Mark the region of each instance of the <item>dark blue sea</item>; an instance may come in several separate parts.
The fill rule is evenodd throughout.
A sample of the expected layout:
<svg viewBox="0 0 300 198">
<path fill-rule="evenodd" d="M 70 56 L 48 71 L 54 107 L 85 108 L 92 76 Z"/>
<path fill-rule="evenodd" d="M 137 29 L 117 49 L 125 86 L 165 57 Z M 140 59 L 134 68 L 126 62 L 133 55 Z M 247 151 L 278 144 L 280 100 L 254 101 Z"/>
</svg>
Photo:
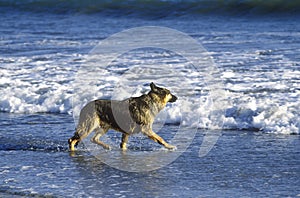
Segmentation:
<svg viewBox="0 0 300 198">
<path fill-rule="evenodd" d="M 0 197 L 300 197 L 300 22 L 300 1 L 244 1 L 240 0 L 222 1 L 191 0 L 187 1 L 167 0 L 84 1 L 46 0 L 0 0 Z M 89 142 L 90 136 L 80 143 L 75 152 L 69 152 L 67 140 L 74 134 L 80 109 L 92 99 L 122 99 L 147 93 L 151 82 L 169 89 L 179 98 L 175 103 L 168 104 L 155 120 L 153 130 L 167 141 L 175 145 L 177 149 L 170 152 L 141 134 L 130 137 L 127 152 L 119 150 L 121 134 L 110 130 L 102 139 L 113 147 L 109 151 Z"/>
</svg>

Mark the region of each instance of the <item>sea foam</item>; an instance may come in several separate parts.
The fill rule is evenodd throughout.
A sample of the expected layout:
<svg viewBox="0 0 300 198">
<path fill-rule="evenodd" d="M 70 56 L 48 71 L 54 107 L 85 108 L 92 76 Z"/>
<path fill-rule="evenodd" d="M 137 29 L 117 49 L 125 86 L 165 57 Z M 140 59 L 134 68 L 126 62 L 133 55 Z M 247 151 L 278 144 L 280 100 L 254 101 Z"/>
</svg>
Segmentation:
<svg viewBox="0 0 300 198">
<path fill-rule="evenodd" d="M 170 124 L 181 124 L 200 128 L 209 129 L 252 130 L 283 134 L 299 134 L 300 130 L 300 104 L 298 99 L 300 98 L 300 90 L 295 90 L 289 91 L 285 83 L 264 81 L 262 74 L 257 74 L 255 81 L 261 77 L 260 83 L 256 84 L 250 82 L 251 79 L 243 78 L 244 81 L 238 84 L 225 80 L 239 78 L 236 73 L 229 71 L 223 73 L 222 78 L 226 92 L 223 99 L 227 101 L 224 106 L 215 108 L 217 102 L 212 101 L 209 95 L 210 91 L 206 89 L 205 84 L 201 83 L 202 79 L 197 77 L 197 73 L 187 66 L 182 68 L 187 75 L 179 77 L 173 74 L 178 70 L 178 65 L 174 63 L 177 67 L 174 71 L 170 71 L 169 80 L 170 83 L 163 82 L 165 78 L 159 78 L 166 70 L 162 69 L 160 74 L 155 77 L 160 85 L 167 87 L 176 94 L 179 98 L 177 102 L 168 106 L 164 111 L 164 115 L 157 118 L 157 122 L 162 122 Z M 151 79 L 148 80 L 146 75 L 140 79 L 137 79 L 128 84 L 128 87 L 118 87 L 122 78 L 129 79 L 136 70 L 132 69 L 133 73 L 126 68 L 116 70 L 110 69 L 105 72 L 97 73 L 97 80 L 94 84 L 78 77 L 78 72 L 72 68 L 60 67 L 55 67 L 39 62 L 31 67 L 23 68 L 23 64 L 19 62 L 14 68 L 1 68 L 0 93 L 2 97 L 0 99 L 0 111 L 12 113 L 59 113 L 78 114 L 80 110 L 88 101 L 99 98 L 113 98 L 122 99 L 132 96 L 138 96 L 149 91 L 149 83 Z M 299 71 L 289 71 L 283 75 L 289 78 L 299 75 Z M 216 124 L 213 118 L 218 110 L 218 118 L 222 125 Z M 157 59 L 167 55 L 150 54 Z M 77 88 L 81 88 L 82 94 L 78 95 Z M 28 63 L 30 60 L 24 58 L 23 61 Z M 161 63 L 166 68 L 167 63 Z M 161 69 L 161 64 L 160 66 L 154 69 Z M 183 61 L 178 58 L 178 62 Z M 182 83 L 184 79 L 187 83 Z M 262 91 L 260 87 L 265 87 Z M 80 101 L 79 105 L 75 101 Z"/>
</svg>

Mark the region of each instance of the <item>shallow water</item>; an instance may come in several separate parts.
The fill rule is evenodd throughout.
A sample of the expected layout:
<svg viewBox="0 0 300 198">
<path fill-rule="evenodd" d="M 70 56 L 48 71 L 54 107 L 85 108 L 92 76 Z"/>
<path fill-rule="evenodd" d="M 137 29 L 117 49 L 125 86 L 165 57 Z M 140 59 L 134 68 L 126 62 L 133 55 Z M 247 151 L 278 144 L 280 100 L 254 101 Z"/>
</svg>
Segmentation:
<svg viewBox="0 0 300 198">
<path fill-rule="evenodd" d="M 0 114 L 1 124 L 0 153 L 1 153 L 0 172 L 1 176 L 0 193 L 1 197 L 22 196 L 35 196 L 33 195 L 60 197 L 70 196 L 93 197 L 183 197 L 229 197 L 233 196 L 244 197 L 293 197 L 300 196 L 299 187 L 299 150 L 300 141 L 299 136 L 266 134 L 250 131 L 221 131 L 222 135 L 218 140 L 214 148 L 204 157 L 198 156 L 200 146 L 206 131 L 199 131 L 191 144 L 185 152 L 171 164 L 156 170 L 148 172 L 133 172 L 123 171 L 110 167 L 94 156 L 81 144 L 75 153 L 70 153 L 67 148 L 67 141 L 74 127 L 73 119 L 66 115 L 41 114 L 33 115 L 22 115 Z M 151 141 L 146 139 L 141 139 L 146 143 L 141 143 L 140 136 L 129 141 L 129 153 L 139 155 Z M 112 156 L 121 152 L 117 148 L 106 152 Z M 166 126 L 166 130 L 173 130 L 175 126 Z M 168 135 L 164 133 L 162 137 L 169 139 Z M 117 143 L 113 146 L 118 147 Z"/>
</svg>

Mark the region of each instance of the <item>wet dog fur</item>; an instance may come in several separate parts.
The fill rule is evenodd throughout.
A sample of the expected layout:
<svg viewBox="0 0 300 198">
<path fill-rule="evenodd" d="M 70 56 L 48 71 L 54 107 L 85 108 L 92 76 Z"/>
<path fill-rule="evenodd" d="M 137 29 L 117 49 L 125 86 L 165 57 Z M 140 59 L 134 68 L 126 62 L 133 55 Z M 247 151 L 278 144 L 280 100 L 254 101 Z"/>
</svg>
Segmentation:
<svg viewBox="0 0 300 198">
<path fill-rule="evenodd" d="M 157 114 L 165 107 L 168 102 L 172 103 L 176 101 L 177 97 L 171 93 L 168 89 L 159 87 L 152 83 L 150 85 L 151 90 L 146 94 L 139 97 L 132 97 L 121 101 L 113 100 L 95 100 L 90 102 L 81 109 L 79 120 L 76 131 L 73 137 L 68 140 L 70 150 L 74 151 L 78 143 L 85 138 L 94 130 L 95 134 L 91 139 L 92 142 L 102 146 L 104 149 L 110 149 L 110 146 L 100 141 L 100 137 L 105 134 L 106 134 L 109 129 L 113 129 L 122 133 L 120 148 L 125 151 L 127 148 L 128 137 L 133 134 L 141 132 L 148 137 L 168 149 L 173 149 L 176 147 L 169 144 L 152 130 L 152 125 Z"/>
</svg>

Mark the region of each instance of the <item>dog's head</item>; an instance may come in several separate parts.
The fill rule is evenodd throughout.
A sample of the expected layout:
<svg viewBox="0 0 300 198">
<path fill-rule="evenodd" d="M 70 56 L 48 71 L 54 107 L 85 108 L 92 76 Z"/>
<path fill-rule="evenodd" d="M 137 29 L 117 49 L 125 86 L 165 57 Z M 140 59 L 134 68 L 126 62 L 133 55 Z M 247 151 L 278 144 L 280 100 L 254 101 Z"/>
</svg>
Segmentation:
<svg viewBox="0 0 300 198">
<path fill-rule="evenodd" d="M 160 99 L 165 103 L 169 102 L 172 103 L 176 101 L 177 99 L 177 97 L 175 95 L 171 94 L 171 93 L 168 89 L 159 87 L 157 86 L 152 82 L 150 85 L 151 89 L 151 93 L 152 92 L 159 96 Z"/>
</svg>

